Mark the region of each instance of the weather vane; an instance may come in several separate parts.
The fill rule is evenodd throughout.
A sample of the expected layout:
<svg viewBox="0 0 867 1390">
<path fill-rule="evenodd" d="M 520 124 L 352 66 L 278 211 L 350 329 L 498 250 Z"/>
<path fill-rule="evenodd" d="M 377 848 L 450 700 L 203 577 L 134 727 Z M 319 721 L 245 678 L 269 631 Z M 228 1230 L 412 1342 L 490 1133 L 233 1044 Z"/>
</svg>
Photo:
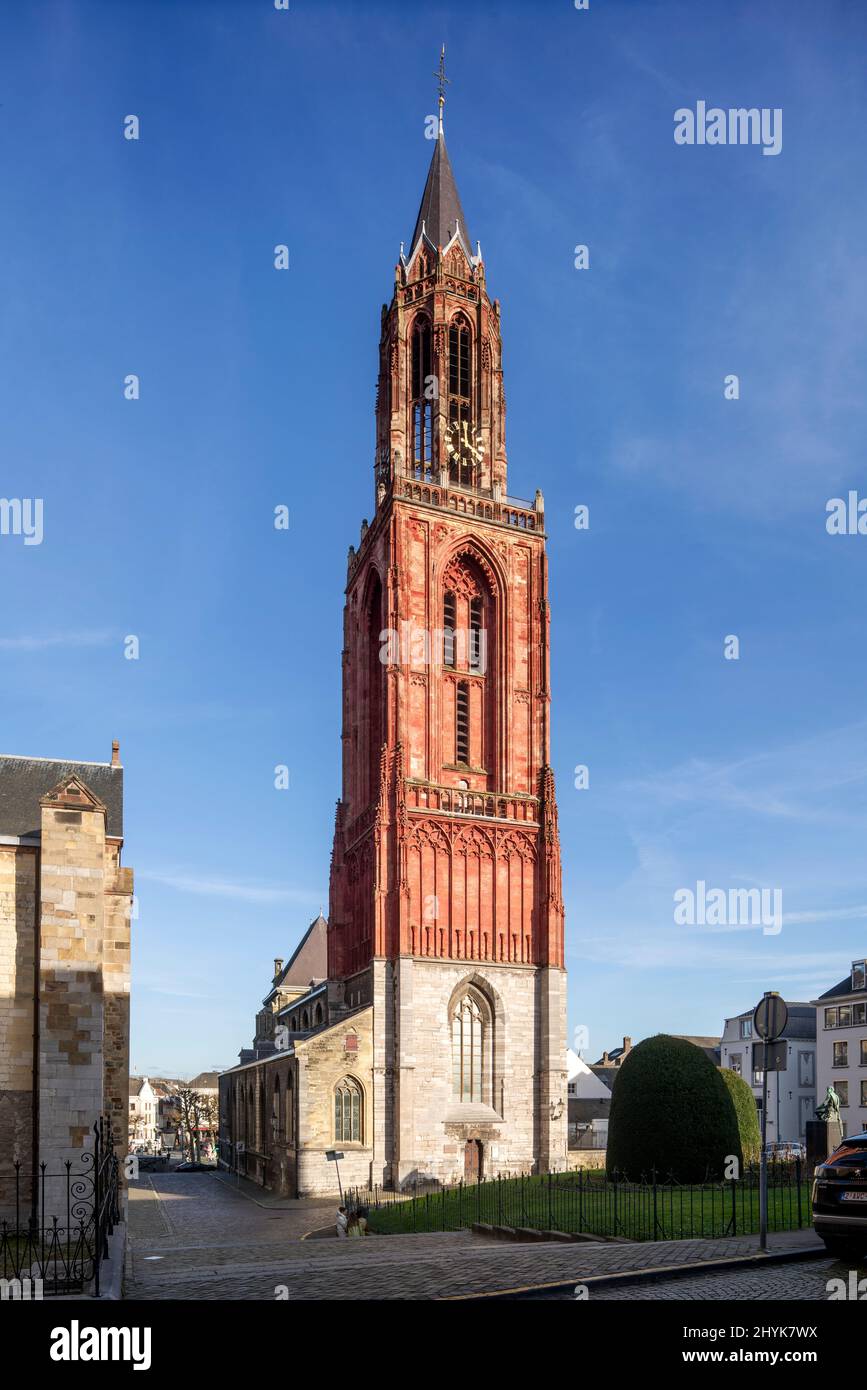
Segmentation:
<svg viewBox="0 0 867 1390">
<path fill-rule="evenodd" d="M 438 78 L 439 94 L 439 122 L 440 132 L 442 132 L 443 122 L 443 111 L 445 99 L 445 87 L 450 81 L 445 74 L 445 45 L 443 44 L 441 51 L 440 61 L 438 70 L 434 75 Z"/>
</svg>

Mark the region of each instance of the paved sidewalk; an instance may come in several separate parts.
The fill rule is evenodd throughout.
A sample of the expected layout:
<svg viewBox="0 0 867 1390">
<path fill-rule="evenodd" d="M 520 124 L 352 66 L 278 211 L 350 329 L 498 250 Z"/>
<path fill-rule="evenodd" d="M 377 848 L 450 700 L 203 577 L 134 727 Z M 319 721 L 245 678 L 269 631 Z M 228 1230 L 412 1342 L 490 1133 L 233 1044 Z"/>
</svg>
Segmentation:
<svg viewBox="0 0 867 1390">
<path fill-rule="evenodd" d="M 758 1256 L 758 1236 L 711 1240 L 618 1244 L 511 1243 L 478 1237 L 467 1231 L 418 1235 L 371 1236 L 362 1241 L 302 1238 L 331 1220 L 335 1202 L 292 1202 L 275 1209 L 258 1205 L 212 1175 L 152 1175 L 130 1191 L 131 1272 L 125 1297 L 135 1299 L 228 1300 L 273 1300 L 281 1290 L 291 1300 L 442 1299 L 633 1272 L 692 1266 L 701 1274 L 709 1261 L 729 1261 Z M 771 1236 L 771 1253 L 822 1251 L 812 1230 Z"/>
</svg>

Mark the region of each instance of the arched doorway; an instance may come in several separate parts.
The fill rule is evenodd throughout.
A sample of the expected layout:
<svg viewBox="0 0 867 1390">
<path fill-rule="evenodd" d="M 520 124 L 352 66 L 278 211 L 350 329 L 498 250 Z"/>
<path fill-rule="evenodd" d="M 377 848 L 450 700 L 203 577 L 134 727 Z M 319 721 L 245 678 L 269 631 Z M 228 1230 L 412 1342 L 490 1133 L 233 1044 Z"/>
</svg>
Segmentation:
<svg viewBox="0 0 867 1390">
<path fill-rule="evenodd" d="M 468 1139 L 465 1144 L 464 1153 L 464 1181 L 469 1182 L 476 1182 L 481 1179 L 483 1171 L 483 1153 L 481 1140 L 476 1139 Z"/>
</svg>

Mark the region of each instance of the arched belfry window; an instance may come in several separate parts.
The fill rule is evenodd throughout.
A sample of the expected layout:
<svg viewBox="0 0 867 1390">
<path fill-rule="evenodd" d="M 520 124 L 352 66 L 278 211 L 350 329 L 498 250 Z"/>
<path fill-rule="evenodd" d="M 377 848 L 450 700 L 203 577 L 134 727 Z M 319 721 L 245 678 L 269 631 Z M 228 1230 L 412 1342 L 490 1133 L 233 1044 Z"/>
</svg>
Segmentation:
<svg viewBox="0 0 867 1390">
<path fill-rule="evenodd" d="M 475 989 L 468 989 L 453 1005 L 451 1013 L 452 1091 L 454 1099 L 463 1103 L 490 1103 L 491 1079 L 491 1015 L 487 1003 Z"/>
<path fill-rule="evenodd" d="M 448 405 L 450 458 L 449 469 L 451 480 L 465 486 L 474 485 L 477 480 L 477 467 L 469 449 L 475 444 L 472 429 L 472 406 L 471 335 L 469 323 L 459 314 L 449 326 L 448 375 L 449 400 Z"/>
<path fill-rule="evenodd" d="M 433 392 L 434 382 L 431 363 L 431 330 L 429 321 L 424 317 L 417 319 L 412 332 L 411 351 L 411 378 L 413 477 L 429 481 L 433 479 Z"/>
<path fill-rule="evenodd" d="M 336 1086 L 334 1094 L 335 1115 L 334 1124 L 334 1139 L 339 1142 L 361 1142 L 363 1129 L 362 1094 L 359 1084 L 353 1077 L 345 1077 Z"/>
</svg>

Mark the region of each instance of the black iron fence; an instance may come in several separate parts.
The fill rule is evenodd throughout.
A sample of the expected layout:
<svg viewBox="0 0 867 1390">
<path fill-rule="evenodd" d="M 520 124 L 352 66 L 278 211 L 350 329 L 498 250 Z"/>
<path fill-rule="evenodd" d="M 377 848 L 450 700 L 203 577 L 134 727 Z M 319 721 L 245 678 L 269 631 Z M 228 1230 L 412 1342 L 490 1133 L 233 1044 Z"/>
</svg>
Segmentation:
<svg viewBox="0 0 867 1390">
<path fill-rule="evenodd" d="M 419 1189 L 405 1188 L 400 1193 L 377 1188 L 368 1191 L 352 1190 L 346 1194 L 350 1205 L 367 1207 L 370 1228 L 384 1232 L 457 1230 L 481 1223 L 497 1226 L 584 1234 L 638 1241 L 721 1237 L 756 1233 L 759 1229 L 759 1170 L 749 1166 L 738 1179 L 684 1185 L 653 1172 L 634 1183 L 592 1169 L 544 1175 L 522 1175 Z M 811 1226 L 810 1183 L 800 1158 L 792 1162 L 768 1164 L 768 1226 L 773 1232 Z"/>
<path fill-rule="evenodd" d="M 119 1162 L 109 1119 L 101 1117 L 94 1125 L 94 1149 L 83 1151 L 78 1168 L 68 1159 L 59 1172 L 50 1171 L 42 1162 L 36 1175 L 19 1163 L 14 1164 L 14 1218 L 0 1221 L 0 1263 L 4 1297 L 25 1297 L 80 1292 L 92 1279 L 96 1296 L 100 1293 L 100 1264 L 108 1254 L 108 1239 L 119 1219 Z"/>
</svg>

